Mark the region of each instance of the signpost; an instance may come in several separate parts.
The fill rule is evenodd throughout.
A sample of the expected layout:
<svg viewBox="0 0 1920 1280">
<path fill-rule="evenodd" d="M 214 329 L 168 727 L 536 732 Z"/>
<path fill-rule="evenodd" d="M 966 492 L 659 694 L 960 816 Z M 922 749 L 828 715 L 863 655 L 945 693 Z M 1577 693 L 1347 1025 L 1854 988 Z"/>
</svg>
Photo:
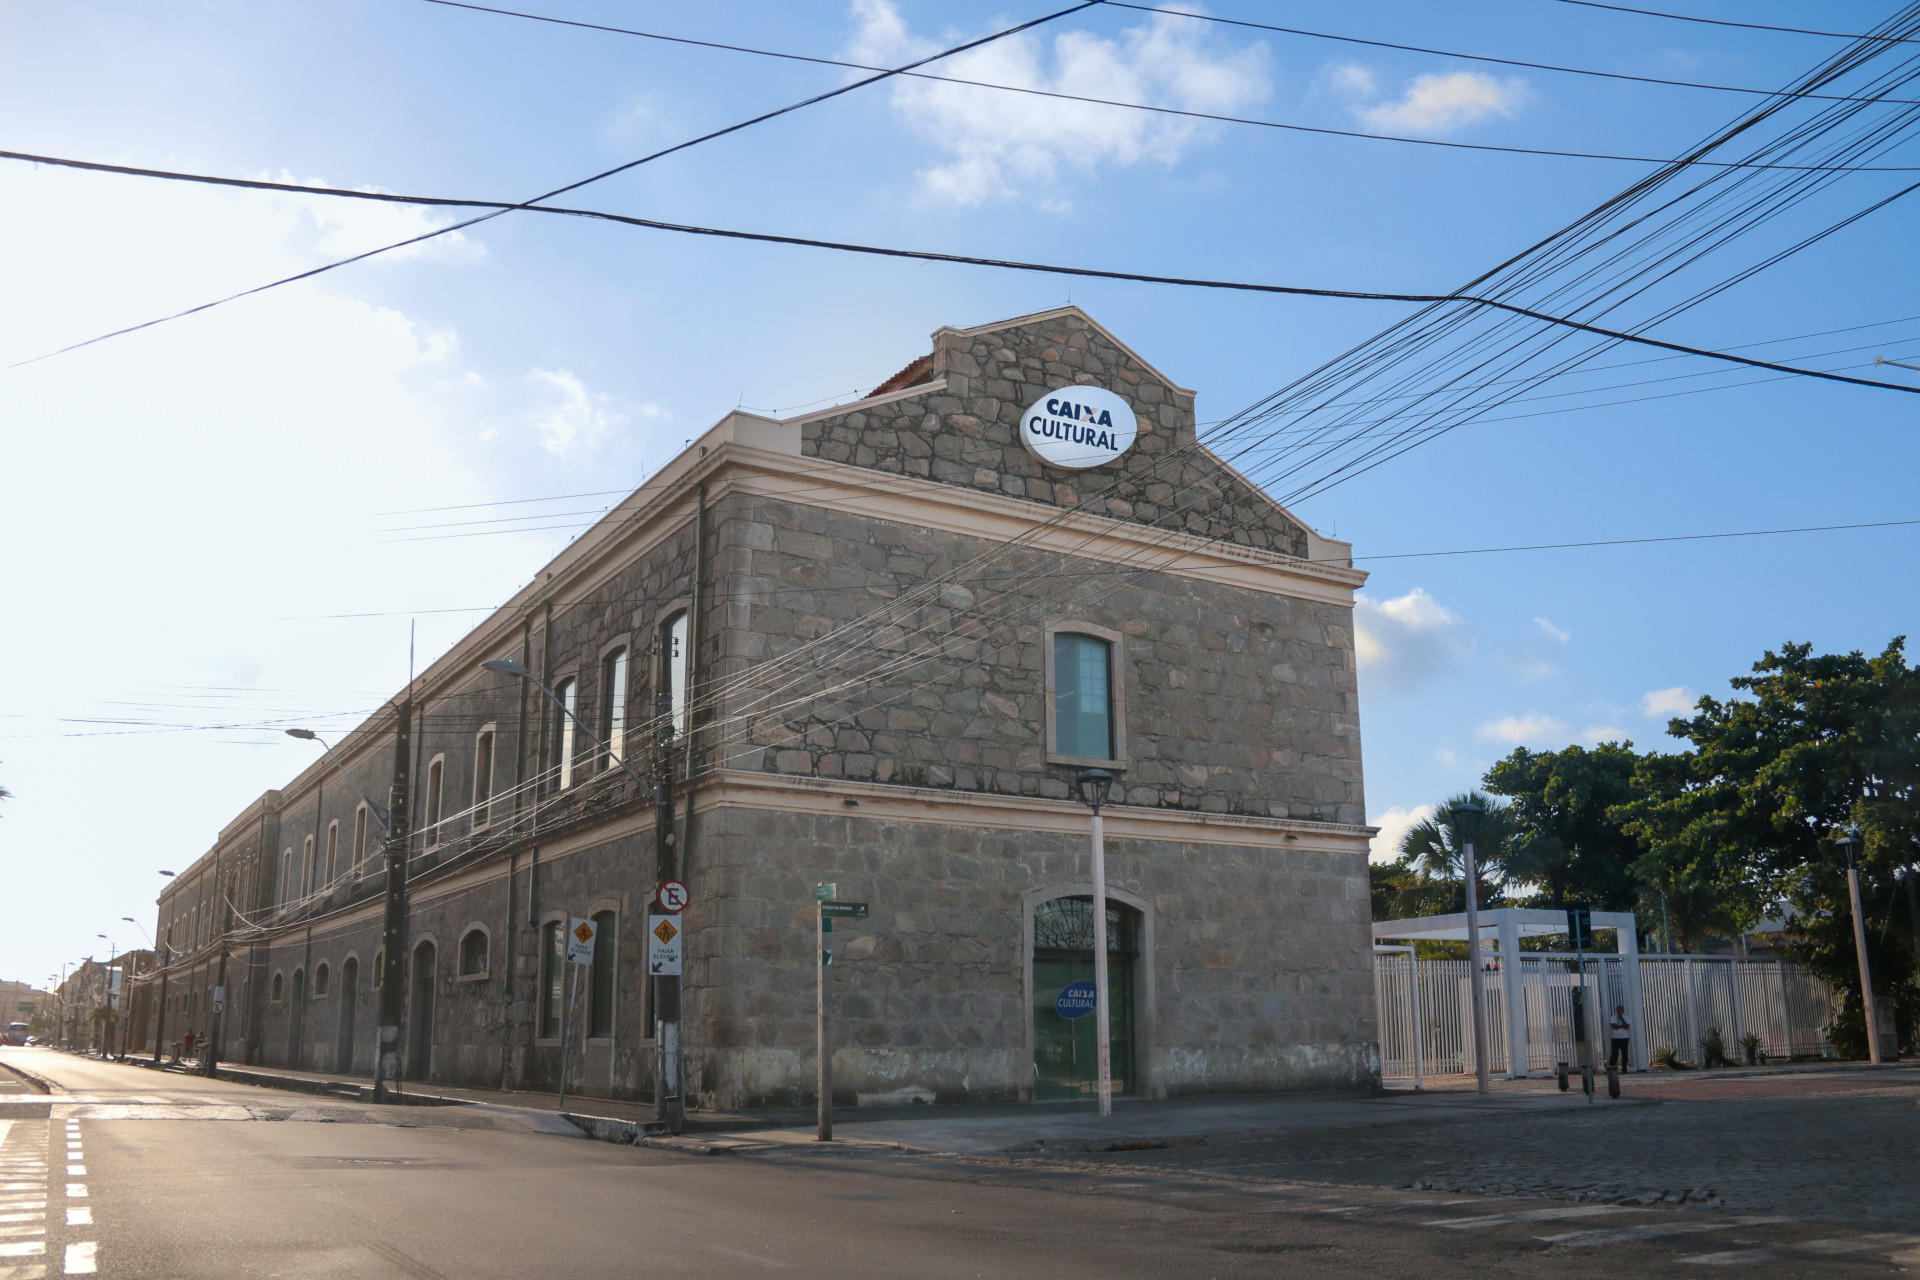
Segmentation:
<svg viewBox="0 0 1920 1280">
<path fill-rule="evenodd" d="M 832 952 L 825 946 L 835 918 L 864 919 L 869 916 L 869 904 L 865 902 L 838 901 L 836 883 L 829 882 L 816 885 L 817 919 L 817 943 L 820 959 L 816 974 L 817 1099 L 817 1141 L 832 1141 L 832 1078 L 827 1009 L 828 971 L 832 964 Z"/>
<path fill-rule="evenodd" d="M 690 899 L 689 892 L 685 884 L 674 880 L 669 880 L 660 885 L 657 894 L 657 899 L 662 910 L 668 913 L 678 913 L 684 910 Z"/>
<path fill-rule="evenodd" d="M 1576 950 L 1577 964 L 1577 983 L 1572 995 L 1573 1027 L 1584 1092 L 1590 1105 L 1594 1100 L 1595 1080 L 1592 1044 L 1589 1025 L 1591 1020 L 1585 1007 L 1586 981 L 1583 951 L 1592 945 L 1591 910 L 1587 905 L 1576 905 L 1567 909 L 1568 931 Z"/>
<path fill-rule="evenodd" d="M 677 976 L 683 973 L 683 944 L 684 930 L 679 917 L 674 915 L 649 915 L 648 920 L 648 971 L 650 976 Z"/>
<path fill-rule="evenodd" d="M 568 1048 L 568 1026 L 571 1009 L 578 992 L 580 967 L 592 964 L 596 929 L 591 919 L 571 918 L 566 953 L 570 966 L 568 997 L 562 1003 L 560 1037 L 559 1105 L 564 1108 L 566 1096 L 569 1055 Z"/>
</svg>

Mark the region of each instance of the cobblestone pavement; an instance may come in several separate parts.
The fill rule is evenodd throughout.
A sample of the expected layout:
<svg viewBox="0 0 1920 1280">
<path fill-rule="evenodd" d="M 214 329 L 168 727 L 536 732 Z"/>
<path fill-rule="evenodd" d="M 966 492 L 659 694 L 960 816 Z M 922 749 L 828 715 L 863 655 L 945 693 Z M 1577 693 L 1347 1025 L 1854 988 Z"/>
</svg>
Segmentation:
<svg viewBox="0 0 1920 1280">
<path fill-rule="evenodd" d="M 1198 1171 L 1306 1183 L 1465 1192 L 1633 1204 L 1686 1204 L 1745 1214 L 1787 1214 L 1824 1220 L 1920 1226 L 1920 1197 L 1915 1196 L 1915 1153 L 1920 1150 L 1919 1070 L 1858 1077 L 1650 1080 L 1628 1090 L 1661 1096 L 1661 1105 L 1611 1109 L 1604 1095 L 1590 1108 L 1373 1129 L 1306 1130 L 1272 1140 L 1140 1152 L 1088 1154 L 1085 1161 L 1113 1166 Z"/>
</svg>

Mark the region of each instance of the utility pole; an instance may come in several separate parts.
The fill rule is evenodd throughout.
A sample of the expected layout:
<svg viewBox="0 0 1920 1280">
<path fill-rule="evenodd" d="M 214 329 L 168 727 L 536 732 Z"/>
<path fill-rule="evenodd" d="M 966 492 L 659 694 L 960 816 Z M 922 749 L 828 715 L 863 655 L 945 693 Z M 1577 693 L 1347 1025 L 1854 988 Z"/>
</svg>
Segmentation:
<svg viewBox="0 0 1920 1280">
<path fill-rule="evenodd" d="M 156 1017 L 156 1040 L 154 1048 L 153 1063 L 156 1068 L 162 1066 L 165 1041 L 164 1032 L 168 998 L 167 991 L 169 972 L 168 954 L 171 949 L 171 938 L 172 926 L 170 922 L 164 931 L 160 952 L 160 981 L 159 1004 Z"/>
<path fill-rule="evenodd" d="M 400 1050 L 400 1027 L 406 1006 L 402 957 L 407 913 L 406 880 L 410 838 L 411 696 L 397 708 L 394 774 L 389 804 L 391 824 L 386 845 L 387 875 L 378 1033 L 375 1056 L 374 1102 L 387 1102 L 389 1091 L 398 1089 Z"/>
<path fill-rule="evenodd" d="M 1858 860 L 1865 843 L 1857 827 L 1848 827 L 1837 840 L 1844 854 L 1857 958 L 1869 1061 L 1876 1065 L 1882 1062 L 1869 960 L 1867 937 L 1858 874 Z"/>
<path fill-rule="evenodd" d="M 680 878 L 675 820 L 674 755 L 674 729 L 671 705 L 671 664 L 685 656 L 672 654 L 669 641 L 663 641 L 662 677 L 656 699 L 658 781 L 653 785 L 656 814 L 657 885 Z M 655 1028 L 654 1121 L 666 1123 L 671 1133 L 681 1133 L 684 1126 L 684 1105 L 679 1086 L 680 978 L 674 975 L 657 975 L 652 978 Z"/>
<path fill-rule="evenodd" d="M 202 1074 L 210 1079 L 215 1075 L 219 1059 L 224 1049 L 224 1030 L 226 1018 L 226 993 L 229 940 L 232 924 L 231 884 L 221 890 L 225 905 L 220 942 L 220 951 L 213 1000 L 213 1024 Z M 216 863 L 216 885 L 220 884 L 219 870 Z"/>
</svg>

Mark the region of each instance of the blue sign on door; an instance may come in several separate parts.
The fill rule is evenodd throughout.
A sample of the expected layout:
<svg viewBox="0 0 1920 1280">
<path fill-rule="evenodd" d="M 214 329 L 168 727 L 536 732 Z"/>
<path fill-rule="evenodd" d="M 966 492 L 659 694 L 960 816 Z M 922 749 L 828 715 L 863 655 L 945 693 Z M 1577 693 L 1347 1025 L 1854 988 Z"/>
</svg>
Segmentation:
<svg viewBox="0 0 1920 1280">
<path fill-rule="evenodd" d="M 1055 1002 L 1055 1011 L 1060 1018 L 1071 1020 L 1095 1012 L 1097 997 L 1095 982 L 1082 980 L 1070 984 L 1061 990 Z"/>
</svg>

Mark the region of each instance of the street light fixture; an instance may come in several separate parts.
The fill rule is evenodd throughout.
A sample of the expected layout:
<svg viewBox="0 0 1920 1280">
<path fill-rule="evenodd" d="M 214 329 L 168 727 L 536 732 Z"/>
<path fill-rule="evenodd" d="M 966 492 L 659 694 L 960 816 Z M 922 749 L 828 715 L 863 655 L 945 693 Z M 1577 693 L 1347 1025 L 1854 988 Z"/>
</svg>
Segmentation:
<svg viewBox="0 0 1920 1280">
<path fill-rule="evenodd" d="M 1863 1009 L 1870 1063 L 1878 1064 L 1882 1061 L 1875 1015 L 1865 926 L 1858 872 L 1859 856 L 1865 845 L 1859 827 L 1850 825 L 1842 830 L 1833 842 L 1841 849 L 1845 864 L 1852 914 Z"/>
<path fill-rule="evenodd" d="M 1076 784 L 1081 800 L 1092 809 L 1091 846 L 1093 896 L 1092 925 L 1096 996 L 1095 1005 L 1099 1115 L 1110 1118 L 1112 1112 L 1111 1050 L 1109 1008 L 1109 981 L 1104 836 L 1102 810 L 1113 784 L 1113 775 L 1105 770 L 1091 767 L 1077 775 Z"/>
<path fill-rule="evenodd" d="M 1463 845 L 1466 889 L 1466 919 L 1469 949 L 1469 970 L 1476 1067 L 1476 1090 L 1482 1094 L 1490 1093 L 1489 1046 L 1485 1005 L 1485 981 L 1481 961 L 1481 944 L 1479 924 L 1479 886 L 1473 839 L 1479 829 L 1484 809 L 1478 804 L 1468 799 L 1452 807 L 1454 831 Z"/>
<path fill-rule="evenodd" d="M 352 775 L 333 754 L 326 742 L 313 731 L 302 728 L 290 728 L 283 730 L 288 736 L 303 740 L 316 742 L 339 773 L 347 779 L 348 783 L 380 824 L 387 835 L 391 836 L 392 832 L 390 812 L 366 795 Z"/>
</svg>

